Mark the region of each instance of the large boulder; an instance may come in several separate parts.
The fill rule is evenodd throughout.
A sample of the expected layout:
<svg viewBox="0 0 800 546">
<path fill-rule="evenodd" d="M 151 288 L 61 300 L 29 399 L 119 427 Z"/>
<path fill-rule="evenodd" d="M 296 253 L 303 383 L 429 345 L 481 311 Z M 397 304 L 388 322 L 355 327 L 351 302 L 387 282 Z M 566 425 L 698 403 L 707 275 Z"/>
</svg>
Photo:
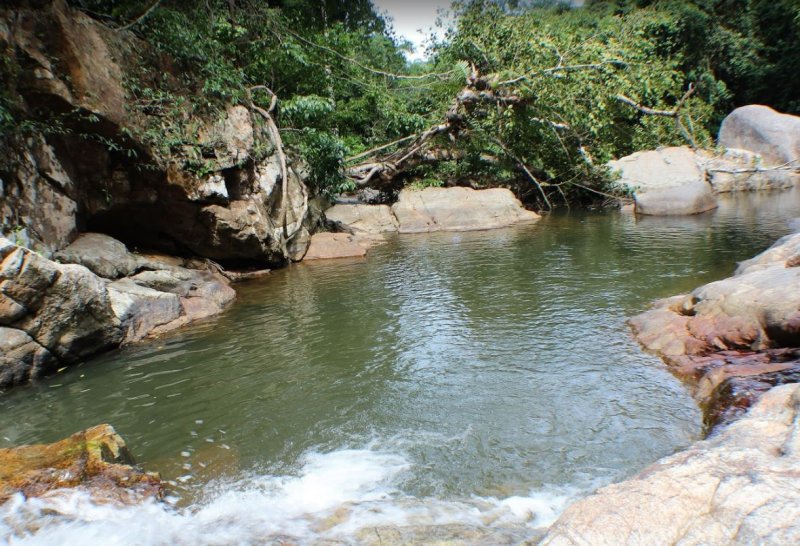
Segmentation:
<svg viewBox="0 0 800 546">
<path fill-rule="evenodd" d="M 398 221 L 388 205 L 357 204 L 337 204 L 325 211 L 326 218 L 331 221 L 340 223 L 355 231 L 360 231 L 372 233 L 398 232 Z"/>
<path fill-rule="evenodd" d="M 142 265 L 133 254 L 129 253 L 125 245 L 108 235 L 96 233 L 84 233 L 68 246 L 54 255 L 55 260 L 64 263 L 70 263 L 82 265 L 101 277 L 112 279 L 116 279 L 133 274 Z"/>
<path fill-rule="evenodd" d="M 510 190 L 502 188 L 479 190 L 463 187 L 427 188 L 421 190 L 405 189 L 401 191 L 397 201 L 392 207 L 392 212 L 398 220 L 400 233 L 417 233 L 422 232 L 483 230 L 499 228 L 536 221 L 541 217 L 534 212 L 526 210 Z"/>
<path fill-rule="evenodd" d="M 748 105 L 736 109 L 726 117 L 720 128 L 718 142 L 720 146 L 731 149 L 747 150 L 759 154 L 764 166 L 779 166 L 793 163 L 796 168 L 800 169 L 800 117 L 780 113 L 767 106 L 759 105 Z"/>
<path fill-rule="evenodd" d="M 134 466 L 134 461 L 124 441 L 110 425 L 98 425 L 52 444 L 40 445 L 28 445 L 11 448 L 0 449 L 0 504 L 6 501 L 14 494 L 21 493 L 26 497 L 37 497 L 56 490 L 79 487 L 88 492 L 98 501 L 138 501 L 152 497 L 159 498 L 164 494 L 159 474 L 144 472 Z"/>
<path fill-rule="evenodd" d="M 5 239 L 0 240 L 0 326 L 22 331 L 36 343 L 28 345 L 34 353 L 42 354 L 37 345 L 64 363 L 76 362 L 89 355 L 119 343 L 122 334 L 119 321 L 113 311 L 105 282 L 83 266 L 71 264 L 57 264 L 23 247 L 18 246 Z M 40 361 L 35 355 L 24 375 L 26 380 L 47 371 L 35 364 Z"/>
<path fill-rule="evenodd" d="M 701 160 L 694 151 L 686 147 L 671 147 L 639 152 L 608 163 L 609 168 L 620 175 L 619 184 L 634 194 L 636 212 L 645 215 L 687 215 L 700 213 L 717 208 L 717 202 L 711 187 L 706 181 L 705 172 L 700 166 Z"/>
<path fill-rule="evenodd" d="M 659 545 L 800 544 L 800 489 L 797 485 L 800 462 L 800 385 L 794 384 L 775 388 L 766 394 L 746 416 L 711 438 L 697 443 L 688 449 L 659 461 L 631 479 L 600 489 L 597 493 L 570 506 L 552 527 L 542 542 L 542 546 L 613 545 Z"/>
</svg>

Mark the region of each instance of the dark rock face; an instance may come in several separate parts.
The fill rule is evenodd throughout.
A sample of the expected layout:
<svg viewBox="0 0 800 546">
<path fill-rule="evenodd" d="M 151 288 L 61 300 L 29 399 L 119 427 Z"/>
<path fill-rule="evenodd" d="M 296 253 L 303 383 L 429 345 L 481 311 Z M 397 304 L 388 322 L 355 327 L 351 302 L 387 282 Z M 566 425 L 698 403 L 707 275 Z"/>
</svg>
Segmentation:
<svg viewBox="0 0 800 546">
<path fill-rule="evenodd" d="M 105 501 L 135 502 L 152 497 L 161 498 L 163 491 L 159 474 L 144 472 L 134 467 L 134 462 L 123 440 L 110 425 L 99 425 L 73 435 L 56 443 L 44 445 L 29 445 L 0 450 L 0 504 L 16 493 L 21 493 L 28 497 L 35 497 L 59 489 L 79 487 L 89 491 L 93 498 Z"/>
<path fill-rule="evenodd" d="M 177 253 L 190 253 L 222 261 L 281 264 L 306 251 L 308 236 L 302 233 L 308 210 L 308 190 L 291 168 L 285 185 L 275 157 L 254 150 L 266 139 L 255 126 L 250 110 L 242 106 L 230 106 L 215 119 L 186 114 L 184 123 L 191 124 L 198 149 L 206 150 L 203 169 L 189 170 L 190 152 L 161 146 L 146 134 L 153 120 L 135 105 L 136 96 L 126 83 L 137 76 L 137 63 L 149 63 L 148 68 L 172 77 L 167 66 L 151 66 L 159 61 L 131 33 L 112 30 L 59 0 L 54 0 L 40 8 L 0 8 L 0 47 L 13 54 L 22 69 L 17 88 L 31 115 L 45 123 L 63 123 L 67 131 L 45 137 L 37 135 L 20 144 L 20 158 L 15 167 L 0 173 L 0 234 L 49 255 L 71 243 L 79 230 L 103 231 L 127 243 Z"/>
</svg>

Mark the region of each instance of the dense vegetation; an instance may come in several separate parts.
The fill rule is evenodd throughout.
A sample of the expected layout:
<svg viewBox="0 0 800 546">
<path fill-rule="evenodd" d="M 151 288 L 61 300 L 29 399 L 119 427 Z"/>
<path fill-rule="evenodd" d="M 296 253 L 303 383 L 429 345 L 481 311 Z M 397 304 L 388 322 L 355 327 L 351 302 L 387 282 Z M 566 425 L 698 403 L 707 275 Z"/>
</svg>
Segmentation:
<svg viewBox="0 0 800 546">
<path fill-rule="evenodd" d="M 208 0 L 200 4 L 187 0 L 73 0 L 69 3 L 112 26 L 132 31 L 149 43 L 149 54 L 171 59 L 172 77 L 149 71 L 146 61 L 130 76 L 129 89 L 144 113 L 157 113 L 147 133 L 154 146 L 181 147 L 193 139 L 184 112 L 212 112 L 231 102 L 266 107 L 274 96 L 279 99 L 276 120 L 289 155 L 302 158 L 308 164 L 309 182 L 322 192 L 335 193 L 367 185 L 391 191 L 405 184 L 470 183 L 474 185 L 506 185 L 543 207 L 584 199 L 607 191 L 607 178 L 601 166 L 609 159 L 643 148 L 669 144 L 713 145 L 712 136 L 724 114 L 737 105 L 759 101 L 789 112 L 800 112 L 800 1 L 796 0 L 594 0 L 578 10 L 557 2 L 469 0 L 455 3 L 456 22 L 442 42 L 433 45 L 428 62 L 408 64 L 403 54 L 404 46 L 368 0 Z M 13 94 L 5 89 L 0 100 L 0 120 L 6 133 L 17 124 Z M 187 158 L 187 167 L 203 171 L 202 159 Z M 2 66 L 3 76 L 13 74 L 13 65 Z"/>
</svg>

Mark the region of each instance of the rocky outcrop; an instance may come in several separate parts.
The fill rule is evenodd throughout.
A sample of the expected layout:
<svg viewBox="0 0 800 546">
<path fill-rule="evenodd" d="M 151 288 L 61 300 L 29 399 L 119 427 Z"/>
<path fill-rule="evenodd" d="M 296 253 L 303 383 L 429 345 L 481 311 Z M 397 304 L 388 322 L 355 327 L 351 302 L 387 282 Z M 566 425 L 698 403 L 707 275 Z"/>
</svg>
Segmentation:
<svg viewBox="0 0 800 546">
<path fill-rule="evenodd" d="M 639 342 L 647 349 L 661 356 L 673 372 L 691 386 L 694 394 L 705 410 L 706 425 L 710 427 L 734 418 L 747 408 L 764 391 L 775 385 L 800 380 L 800 327 L 800 256 L 800 233 L 780 239 L 771 249 L 750 260 L 742 263 L 734 276 L 700 287 L 688 295 L 678 296 L 657 302 L 652 309 L 632 319 L 631 324 Z"/>
<path fill-rule="evenodd" d="M 600 489 L 597 493 L 570 506 L 552 527 L 541 544 L 547 546 L 592 545 L 669 545 L 800 544 L 800 490 L 798 483 L 800 464 L 800 385 L 793 384 L 772 389 L 742 418 L 707 440 L 699 442 L 688 449 L 657 462 L 632 479 Z"/>
<path fill-rule="evenodd" d="M 123 339 L 120 321 L 113 311 L 105 282 L 84 267 L 72 264 L 57 264 L 23 247 L 18 246 L 5 239 L 0 240 L 0 326 L 22 332 L 31 339 L 26 344 L 20 335 L 16 333 L 13 350 L 18 356 L 25 346 L 30 356 L 15 361 L 7 352 L 1 357 L 9 366 L 0 371 L 0 375 L 11 383 L 25 382 L 33 376 L 46 374 L 60 363 L 69 364 L 102 350 L 117 345 Z"/>
<path fill-rule="evenodd" d="M 422 232 L 486 230 L 533 222 L 539 219 L 539 215 L 524 208 L 511 191 L 501 188 L 475 190 L 465 187 L 453 187 L 449 188 L 428 188 L 421 190 L 404 189 L 400 193 L 397 201 L 390 209 L 398 221 L 400 233 L 417 233 Z"/>
<path fill-rule="evenodd" d="M 635 212 L 645 215 L 685 215 L 701 213 L 716 208 L 717 204 L 711 186 L 707 183 L 704 170 L 700 167 L 698 158 L 694 151 L 686 147 L 672 147 L 649 151 L 638 152 L 618 160 L 609 162 L 609 168 L 620 175 L 619 184 L 628 191 L 633 192 L 635 201 Z"/>
<path fill-rule="evenodd" d="M 123 244 L 102 234 L 87 234 L 58 255 L 59 259 L 75 263 L 56 263 L 0 237 L 0 377 L 0 387 L 25 383 L 102 351 L 152 335 L 157 335 L 199 319 L 219 313 L 235 298 L 235 292 L 218 273 L 202 269 L 192 269 L 175 265 L 175 258 L 164 260 L 129 253 Z M 84 263 L 108 278 L 97 276 Z"/>
<path fill-rule="evenodd" d="M 800 117 L 780 113 L 767 106 L 759 105 L 748 105 L 736 109 L 724 119 L 719 131 L 718 144 L 724 148 L 750 151 L 759 155 L 764 166 L 772 167 L 791 164 L 800 169 Z"/>
<path fill-rule="evenodd" d="M 22 446 L 0 450 L 0 505 L 15 494 L 20 493 L 27 497 L 36 497 L 61 489 L 78 487 L 87 491 L 97 500 L 131 502 L 153 497 L 160 498 L 164 492 L 158 474 L 144 472 L 133 466 L 134 462 L 123 440 L 110 425 L 99 425 L 52 444 Z"/>
<path fill-rule="evenodd" d="M 290 165 L 286 182 L 268 138 L 247 107 L 232 106 L 201 110 L 189 108 L 192 93 L 172 71 L 172 64 L 156 55 L 131 33 L 111 29 L 80 11 L 70 8 L 64 0 L 55 0 L 41 7 L 0 7 L 0 46 L 20 67 L 16 90 L 29 115 L 42 124 L 60 127 L 45 137 L 36 133 L 17 145 L 18 161 L 2 161 L 0 193 L 1 234 L 46 255 L 66 247 L 81 230 L 105 231 L 126 243 L 172 252 L 189 253 L 221 261 L 281 264 L 304 254 L 309 242 L 308 190 Z M 140 99 L 144 89 L 169 97 L 169 112 Z M 158 74 L 157 81 L 146 74 Z"/>
</svg>

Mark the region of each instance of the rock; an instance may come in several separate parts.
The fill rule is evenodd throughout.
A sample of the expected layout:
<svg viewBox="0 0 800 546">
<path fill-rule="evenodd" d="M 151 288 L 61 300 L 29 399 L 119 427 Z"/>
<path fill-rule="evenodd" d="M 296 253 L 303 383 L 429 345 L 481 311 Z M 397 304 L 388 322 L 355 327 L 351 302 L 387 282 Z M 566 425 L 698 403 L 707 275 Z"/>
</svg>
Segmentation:
<svg viewBox="0 0 800 546">
<path fill-rule="evenodd" d="M 123 244 L 106 236 L 80 238 L 60 258 L 80 260 L 111 277 L 134 271 L 133 265 L 148 269 L 112 282 L 102 279 L 82 265 L 56 263 L 0 237 L 0 388 L 24 383 L 110 348 L 171 330 L 191 322 L 220 313 L 235 297 L 235 292 L 219 274 L 208 271 L 188 269 L 174 265 L 184 261 L 155 256 L 141 257 L 128 253 Z"/>
<path fill-rule="evenodd" d="M 389 206 L 385 205 L 345 204 L 337 204 L 325 211 L 326 218 L 331 221 L 343 224 L 353 230 L 373 233 L 398 232 L 398 221 Z"/>
<path fill-rule="evenodd" d="M 206 318 L 221 313 L 235 298 L 235 292 L 222 277 L 211 272 L 174 267 L 155 271 L 145 271 L 109 284 L 109 292 L 114 310 L 122 325 L 124 333 L 123 343 L 136 342 L 147 336 L 160 335 L 194 321 Z"/>
<path fill-rule="evenodd" d="M 99 425 L 73 435 L 56 443 L 44 445 L 29 445 L 12 448 L 0 449 L 0 505 L 18 492 L 28 497 L 37 497 L 58 489 L 79 487 L 89 491 L 94 499 L 128 502 L 142 500 L 150 497 L 161 498 L 163 491 L 159 474 L 144 472 L 134 467 L 134 462 L 123 440 L 110 425 Z"/>
<path fill-rule="evenodd" d="M 800 172 L 783 169 L 776 170 L 763 165 L 760 155 L 744 150 L 728 149 L 720 156 L 706 152 L 704 166 L 710 184 L 716 193 L 783 190 L 793 188 L 800 180 Z"/>
<path fill-rule="evenodd" d="M 65 127 L 58 134 L 36 135 L 20 144 L 19 168 L 5 176 L 0 185 L 0 234 L 50 255 L 74 239 L 78 225 L 114 236 L 127 244 L 177 253 L 190 252 L 216 260 L 255 265 L 282 264 L 304 253 L 309 234 L 300 233 L 308 212 L 308 190 L 290 164 L 286 186 L 282 182 L 276 154 L 271 154 L 267 137 L 255 129 L 249 108 L 230 104 L 219 117 L 188 110 L 171 114 L 170 130 L 185 134 L 186 146 L 158 146 L 159 135 L 153 136 L 153 125 L 164 125 L 163 112 L 153 114 L 125 89 L 131 81 L 143 89 L 153 84 L 144 74 L 158 74 L 178 96 L 193 92 L 183 84 L 171 60 L 157 54 L 131 32 L 118 32 L 61 0 L 43 2 L 0 5 L 0 21 L 12 23 L 13 32 L 4 33 L 10 55 L 19 65 L 19 76 L 11 85 L 21 104 L 30 104 L 29 116 L 63 120 Z M 116 278 L 126 273 L 105 271 L 99 274 Z"/>
<path fill-rule="evenodd" d="M 795 162 L 794 166 L 800 170 L 800 121 L 800 117 L 780 113 L 767 106 L 759 105 L 748 105 L 736 109 L 724 119 L 719 132 L 718 144 L 724 148 L 746 150 L 760 155 L 765 166 L 777 166 Z"/>
<path fill-rule="evenodd" d="M 705 174 L 699 165 L 700 159 L 693 151 L 686 147 L 673 147 L 649 151 L 638 152 L 607 164 L 611 170 L 620 173 L 619 183 L 634 194 L 636 213 L 646 215 L 685 215 L 701 213 L 716 208 L 717 204 L 710 185 L 705 181 Z"/>
<path fill-rule="evenodd" d="M 54 254 L 54 259 L 62 263 L 69 263 L 83 265 L 97 275 L 109 279 L 118 279 L 132 274 L 142 265 L 138 259 L 128 251 L 125 245 L 110 236 L 98 233 L 82 233 L 75 241 L 65 248 Z"/>
<path fill-rule="evenodd" d="M 75 237 L 76 229 L 77 204 L 73 184 L 55 155 L 52 147 L 40 136 L 30 138 L 24 151 L 19 154 L 16 170 L 12 175 L 0 181 L 0 235 L 49 256 L 54 251 L 65 246 Z"/>
<path fill-rule="evenodd" d="M 775 388 L 765 394 L 746 416 L 707 440 L 695 443 L 691 448 L 657 462 L 632 479 L 600 489 L 597 493 L 570 506 L 551 528 L 541 544 L 545 546 L 580 545 L 654 545 L 793 544 L 800 543 L 800 489 L 797 485 L 800 462 L 800 386 L 795 384 Z"/>
<path fill-rule="evenodd" d="M 119 343 L 121 336 L 120 324 L 113 312 L 105 283 L 85 267 L 71 264 L 63 265 L 48 260 L 23 247 L 17 246 L 5 239 L 0 239 L 0 307 L 0 326 L 22 330 L 33 340 L 63 362 L 71 363 Z"/>
<path fill-rule="evenodd" d="M 540 218 L 538 214 L 524 209 L 520 203 L 509 190 L 501 188 L 475 190 L 465 187 L 454 187 L 450 188 L 428 188 L 418 191 L 407 189 L 401 191 L 398 200 L 391 209 L 399 223 L 399 232 L 406 233 L 445 231 L 463 231 L 492 229 L 533 222 Z"/>
<path fill-rule="evenodd" d="M 168 324 L 178 319 L 181 315 L 181 308 L 180 299 L 176 294 L 162 292 L 137 284 L 131 279 L 121 279 L 110 284 L 108 288 L 113 310 L 122 325 L 123 333 L 122 343 L 134 342 L 142 339 L 157 327 Z"/>
<path fill-rule="evenodd" d="M 0 388 L 29 382 L 33 378 L 56 370 L 57 360 L 49 351 L 37 343 L 27 334 L 21 330 L 10 328 L 0 327 Z"/>
<path fill-rule="evenodd" d="M 674 374 L 689 384 L 695 397 L 704 409 L 704 422 L 710 428 L 733 418 L 753 403 L 761 393 L 772 386 L 791 381 L 797 376 L 800 359 L 795 348 L 800 346 L 800 268 L 791 266 L 800 252 L 800 233 L 780 239 L 771 249 L 752 259 L 742 263 L 734 276 L 702 286 L 688 295 L 678 296 L 656 302 L 653 308 L 631 319 L 630 323 L 639 342 L 647 349 L 661 356 Z"/>
<path fill-rule="evenodd" d="M 311 243 L 305 256 L 304 261 L 309 261 L 326 259 L 364 257 L 367 253 L 369 248 L 377 242 L 374 238 L 366 237 L 362 235 L 355 235 L 344 233 L 331 233 L 325 232 L 316 234 L 311 237 Z"/>
</svg>

